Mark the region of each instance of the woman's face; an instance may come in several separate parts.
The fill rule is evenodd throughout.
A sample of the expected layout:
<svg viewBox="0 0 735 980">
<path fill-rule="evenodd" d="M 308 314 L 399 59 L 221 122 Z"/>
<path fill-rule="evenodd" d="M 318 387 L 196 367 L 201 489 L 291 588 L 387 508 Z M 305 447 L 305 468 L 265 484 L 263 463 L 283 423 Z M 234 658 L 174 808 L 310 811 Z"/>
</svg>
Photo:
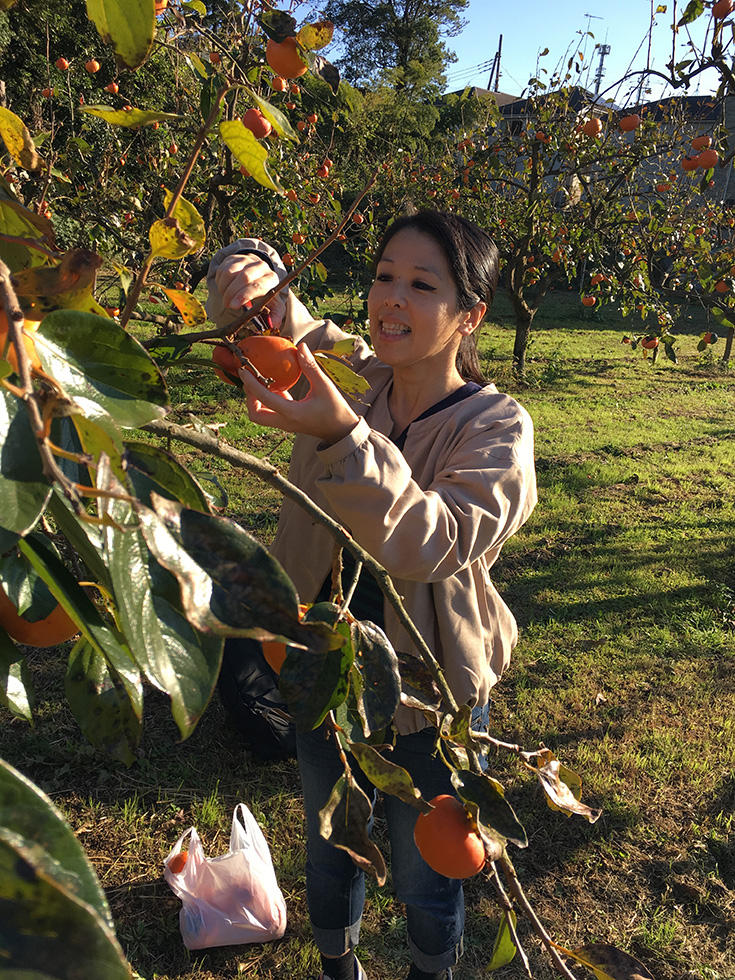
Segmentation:
<svg viewBox="0 0 735 980">
<path fill-rule="evenodd" d="M 474 330 L 471 313 L 457 311 L 457 289 L 448 263 L 440 246 L 431 236 L 410 227 L 400 231 L 389 241 L 377 266 L 376 276 L 368 296 L 368 308 L 372 345 L 378 357 L 395 368 L 420 367 L 430 372 L 453 366 L 461 336 Z"/>
</svg>

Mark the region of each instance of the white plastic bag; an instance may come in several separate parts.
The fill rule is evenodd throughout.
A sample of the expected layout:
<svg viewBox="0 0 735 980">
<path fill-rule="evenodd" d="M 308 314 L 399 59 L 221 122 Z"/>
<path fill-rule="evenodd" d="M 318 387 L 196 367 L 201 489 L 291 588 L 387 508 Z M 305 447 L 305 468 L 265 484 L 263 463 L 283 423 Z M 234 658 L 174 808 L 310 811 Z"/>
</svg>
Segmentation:
<svg viewBox="0 0 735 980">
<path fill-rule="evenodd" d="M 183 902 L 180 912 L 180 928 L 184 944 L 189 949 L 248 943 L 260 943 L 282 938 L 286 927 L 286 909 L 284 899 L 276 879 L 268 846 L 260 828 L 246 805 L 241 803 L 234 808 L 229 853 L 217 858 L 206 858 L 197 830 L 192 827 L 182 834 L 165 859 L 164 876 L 172 890 Z M 186 837 L 189 837 L 188 853 L 181 871 L 173 870 L 182 862 L 172 860 L 181 853 Z"/>
</svg>

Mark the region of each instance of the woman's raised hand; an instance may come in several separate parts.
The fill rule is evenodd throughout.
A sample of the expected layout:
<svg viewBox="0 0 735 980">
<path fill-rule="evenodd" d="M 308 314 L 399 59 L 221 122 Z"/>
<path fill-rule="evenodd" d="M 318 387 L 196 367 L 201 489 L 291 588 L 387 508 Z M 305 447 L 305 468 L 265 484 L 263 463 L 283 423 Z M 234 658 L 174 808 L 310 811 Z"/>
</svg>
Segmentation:
<svg viewBox="0 0 735 980">
<path fill-rule="evenodd" d="M 297 348 L 301 368 L 311 388 L 302 400 L 294 400 L 288 392 L 278 393 L 270 391 L 258 382 L 252 374 L 243 368 L 238 371 L 247 399 L 248 413 L 251 421 L 261 425 L 279 428 L 285 431 L 310 435 L 329 444 L 335 444 L 352 430 L 359 419 L 339 390 L 320 369 L 313 355 L 306 345 L 302 343 Z"/>
<path fill-rule="evenodd" d="M 221 263 L 215 272 L 215 282 L 225 308 L 239 311 L 249 303 L 257 301 L 279 282 L 279 278 L 266 262 L 254 254 L 227 256 Z M 285 295 L 278 293 L 268 301 L 272 324 L 276 330 L 280 329 L 285 313 Z"/>
</svg>

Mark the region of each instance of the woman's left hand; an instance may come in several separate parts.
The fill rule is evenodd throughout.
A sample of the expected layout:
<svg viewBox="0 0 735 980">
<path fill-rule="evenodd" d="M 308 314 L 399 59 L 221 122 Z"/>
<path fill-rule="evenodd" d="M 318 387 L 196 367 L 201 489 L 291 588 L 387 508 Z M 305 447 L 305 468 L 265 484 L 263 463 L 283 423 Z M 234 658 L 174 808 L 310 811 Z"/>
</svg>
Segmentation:
<svg viewBox="0 0 735 980">
<path fill-rule="evenodd" d="M 278 393 L 269 391 L 248 371 L 242 367 L 238 372 L 246 395 L 249 418 L 255 423 L 284 430 L 313 436 L 328 444 L 334 444 L 348 434 L 360 419 L 349 405 L 339 390 L 320 368 L 306 344 L 300 343 L 297 348 L 301 368 L 310 385 L 310 391 L 300 400 L 294 400 L 288 392 Z"/>
</svg>

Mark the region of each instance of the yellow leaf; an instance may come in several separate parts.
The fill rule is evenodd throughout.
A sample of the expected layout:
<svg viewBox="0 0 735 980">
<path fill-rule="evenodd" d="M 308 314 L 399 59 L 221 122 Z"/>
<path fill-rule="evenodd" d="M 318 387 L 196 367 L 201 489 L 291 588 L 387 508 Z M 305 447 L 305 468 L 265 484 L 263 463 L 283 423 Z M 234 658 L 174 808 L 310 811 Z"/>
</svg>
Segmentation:
<svg viewBox="0 0 735 980">
<path fill-rule="evenodd" d="M 320 367 L 341 390 L 346 394 L 357 398 L 370 389 L 369 383 L 361 376 L 357 374 L 344 362 L 329 356 L 325 352 L 316 351 L 313 355 L 317 358 Z"/>
<path fill-rule="evenodd" d="M 8 10 L 15 4 L 16 0 L 0 0 L 0 10 Z"/>
<path fill-rule="evenodd" d="M 309 50 L 320 50 L 330 43 L 333 37 L 334 27 L 333 23 L 329 21 L 320 21 L 312 24 L 306 24 L 301 28 L 296 36 L 299 43 L 305 48 Z"/>
<path fill-rule="evenodd" d="M 9 152 L 17 164 L 26 170 L 32 171 L 40 169 L 43 165 L 44 161 L 36 151 L 30 132 L 20 118 L 8 109 L 0 107 L 0 134 Z"/>
<path fill-rule="evenodd" d="M 136 128 L 156 121 L 177 120 L 184 118 L 176 114 L 154 111 L 142 110 L 134 107 L 128 110 L 118 109 L 103 105 L 89 105 L 80 107 L 80 111 L 100 118 L 109 124 L 132 128 Z"/>
<path fill-rule="evenodd" d="M 145 61 L 152 47 L 155 30 L 155 11 L 154 0 L 86 0 L 87 16 L 95 25 L 100 36 L 104 42 L 112 45 L 119 63 L 132 70 L 139 68 Z"/>
<path fill-rule="evenodd" d="M 285 192 L 281 185 L 270 173 L 268 167 L 268 154 L 265 148 L 243 124 L 240 120 L 221 121 L 219 128 L 222 138 L 237 160 L 258 183 L 283 195 Z"/>
<path fill-rule="evenodd" d="M 187 326 L 195 326 L 206 322 L 206 312 L 197 298 L 192 294 L 185 290 L 180 290 L 161 286 L 161 288 L 178 310 Z"/>
<path fill-rule="evenodd" d="M 0 235 L 7 236 L 5 240 L 0 239 L 0 256 L 14 273 L 24 268 L 46 264 L 49 258 L 41 252 L 28 246 L 23 240 L 35 241 L 47 248 L 55 249 L 54 229 L 48 220 L 30 211 L 18 202 L 0 197 Z M 7 238 L 16 239 L 8 242 Z"/>
<path fill-rule="evenodd" d="M 207 69 L 199 57 L 193 52 L 189 52 L 186 56 L 192 66 L 195 70 L 202 78 L 206 79 L 208 75 Z"/>
<path fill-rule="evenodd" d="M 59 309 L 72 309 L 98 313 L 102 309 L 94 299 L 93 294 L 97 270 L 102 262 L 100 256 L 88 249 L 78 248 L 66 252 L 59 263 L 53 266 L 27 269 L 15 273 L 11 279 L 24 312 L 39 319 L 48 312 Z"/>
<path fill-rule="evenodd" d="M 177 202 L 172 214 L 183 231 L 195 242 L 197 247 L 201 248 L 205 243 L 206 233 L 204 222 L 194 205 L 182 196 Z M 172 192 L 166 190 L 164 196 L 164 205 L 167 211 L 173 196 Z"/>
<path fill-rule="evenodd" d="M 151 227 L 149 233 L 150 244 L 154 254 L 165 258 L 174 259 L 181 258 L 190 253 L 197 250 L 197 244 L 180 226 L 174 217 L 157 220 Z"/>
</svg>

